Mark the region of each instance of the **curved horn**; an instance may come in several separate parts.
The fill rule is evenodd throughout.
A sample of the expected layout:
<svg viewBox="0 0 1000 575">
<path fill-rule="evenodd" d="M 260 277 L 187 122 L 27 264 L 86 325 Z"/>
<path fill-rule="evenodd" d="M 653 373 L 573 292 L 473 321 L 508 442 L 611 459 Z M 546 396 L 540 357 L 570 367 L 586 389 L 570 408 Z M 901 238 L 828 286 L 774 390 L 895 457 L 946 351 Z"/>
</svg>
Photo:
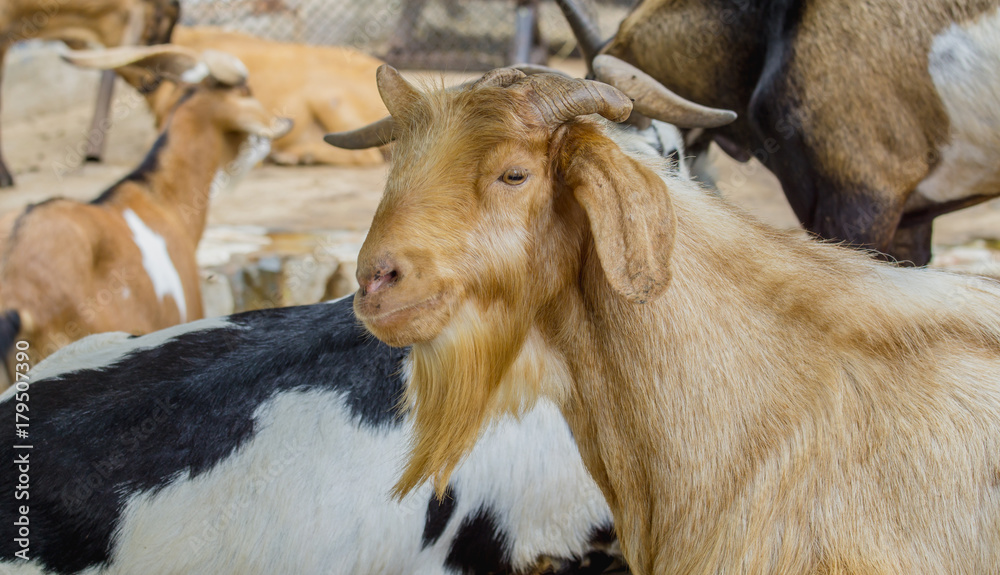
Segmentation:
<svg viewBox="0 0 1000 575">
<path fill-rule="evenodd" d="M 419 94 L 400 74 L 396 69 L 387 64 L 382 64 L 377 70 L 376 76 L 378 89 L 384 104 L 392 116 L 397 116 L 419 98 Z"/>
<path fill-rule="evenodd" d="M 394 121 L 391 115 L 366 126 L 350 131 L 329 133 L 325 135 L 323 139 L 327 143 L 340 148 L 356 150 L 381 146 L 389 143 L 393 138 Z"/>
<path fill-rule="evenodd" d="M 506 88 L 521 79 L 525 77 L 525 73 L 518 69 L 514 68 L 499 68 L 490 71 L 485 74 L 477 81 L 472 84 L 471 89 L 476 89 L 489 86 Z"/>
<path fill-rule="evenodd" d="M 595 23 L 591 22 L 580 4 L 574 0 L 556 0 L 572 30 L 579 44 L 584 59 L 588 64 L 588 70 L 593 72 L 592 63 L 605 43 L 601 39 L 599 31 Z"/>
<path fill-rule="evenodd" d="M 738 117 L 734 111 L 706 107 L 689 101 L 672 92 L 652 77 L 630 64 L 611 55 L 600 55 L 593 60 L 594 70 L 597 79 L 612 85 L 634 98 L 636 110 L 644 115 L 685 128 L 714 128 L 729 124 Z"/>
<path fill-rule="evenodd" d="M 453 87 L 448 90 L 471 89 L 486 86 L 499 86 L 506 87 L 520 80 L 520 85 L 547 124 L 554 126 L 564 123 L 579 116 L 597 113 L 612 121 L 621 122 L 628 118 L 632 110 L 632 101 L 615 87 L 598 82 L 571 78 L 560 72 L 552 73 L 547 70 L 541 71 L 536 75 L 527 76 L 517 69 L 506 68 L 491 71 L 478 81 Z M 394 119 L 391 115 L 376 122 L 352 131 L 330 133 L 323 137 L 328 144 L 347 149 L 362 149 L 384 145 L 393 140 Z M 411 101 L 417 97 L 416 91 L 391 67 L 385 65 L 379 68 L 379 86 L 385 105 L 392 111 L 390 103 L 399 104 L 399 97 Z M 403 92 L 388 92 L 399 89 Z M 384 76 L 389 82 L 383 82 Z M 403 83 L 401 87 L 396 82 Z"/>
<path fill-rule="evenodd" d="M 564 77 L 571 78 L 572 76 L 560 70 L 547 66 L 537 64 L 526 63 L 522 64 L 518 64 L 512 67 L 520 71 L 527 75 L 533 75 L 546 73 L 564 76 Z"/>
<path fill-rule="evenodd" d="M 177 45 L 158 45 L 154 46 L 128 46 L 96 50 L 71 51 L 60 54 L 64 60 L 81 67 L 100 69 L 116 69 L 131 65 L 139 66 L 168 77 L 177 78 L 198 65 L 200 61 L 198 54 L 192 50 Z"/>
<path fill-rule="evenodd" d="M 560 75 L 541 74 L 527 77 L 523 85 L 529 88 L 527 94 L 548 125 L 558 125 L 582 115 L 597 113 L 612 121 L 621 122 L 628 118 L 632 109 L 632 102 L 627 96 L 613 86 L 594 81 L 569 78 Z"/>
</svg>

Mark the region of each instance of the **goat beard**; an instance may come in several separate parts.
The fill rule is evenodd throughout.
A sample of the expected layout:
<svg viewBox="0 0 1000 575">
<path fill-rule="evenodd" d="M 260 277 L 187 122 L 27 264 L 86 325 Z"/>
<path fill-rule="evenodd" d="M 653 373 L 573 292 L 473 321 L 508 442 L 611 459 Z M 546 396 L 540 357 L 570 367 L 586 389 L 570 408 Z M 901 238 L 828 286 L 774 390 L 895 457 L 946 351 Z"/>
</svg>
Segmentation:
<svg viewBox="0 0 1000 575">
<path fill-rule="evenodd" d="M 433 341 L 414 345 L 411 352 L 412 376 L 403 401 L 413 409 L 414 436 L 409 463 L 394 490 L 396 496 L 401 498 L 428 479 L 433 479 L 438 498 L 443 495 L 452 472 L 474 445 L 486 424 L 507 413 L 517 417 L 532 407 L 543 387 L 544 362 L 534 346 L 524 346 L 532 327 L 528 316 L 501 302 L 493 302 L 487 306 L 468 300 L 458 309 L 446 330 Z"/>
</svg>

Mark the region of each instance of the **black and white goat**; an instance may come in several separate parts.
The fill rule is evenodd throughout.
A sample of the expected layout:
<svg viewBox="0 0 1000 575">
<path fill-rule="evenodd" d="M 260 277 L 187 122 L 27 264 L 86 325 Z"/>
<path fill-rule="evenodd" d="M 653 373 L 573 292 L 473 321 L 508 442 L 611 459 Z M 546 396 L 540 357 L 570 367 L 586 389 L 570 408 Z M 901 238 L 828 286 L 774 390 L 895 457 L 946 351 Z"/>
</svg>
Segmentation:
<svg viewBox="0 0 1000 575">
<path fill-rule="evenodd" d="M 489 430 L 452 480 L 443 501 L 434 497 L 429 483 L 399 502 L 390 497 L 409 446 L 411 423 L 397 408 L 408 374 L 407 350 L 387 347 L 367 334 L 354 316 L 350 297 L 329 304 L 258 311 L 177 326 L 137 338 L 120 333 L 98 334 L 66 346 L 30 372 L 31 385 L 20 383 L 0 397 L 4 435 L 0 489 L 9 495 L 0 502 L 0 573 L 183 574 L 481 573 L 518 572 L 598 573 L 618 554 L 608 507 L 584 468 L 565 421 L 553 404 L 542 404 L 516 422 L 509 420 Z M 17 414 L 23 416 L 25 437 L 14 437 Z"/>
</svg>

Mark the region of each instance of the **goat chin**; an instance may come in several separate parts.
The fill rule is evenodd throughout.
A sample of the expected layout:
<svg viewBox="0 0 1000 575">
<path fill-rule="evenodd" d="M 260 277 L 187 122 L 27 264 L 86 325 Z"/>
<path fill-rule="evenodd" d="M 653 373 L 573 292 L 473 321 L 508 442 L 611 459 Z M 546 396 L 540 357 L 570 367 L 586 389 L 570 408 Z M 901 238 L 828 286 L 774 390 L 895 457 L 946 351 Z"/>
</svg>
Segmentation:
<svg viewBox="0 0 1000 575">
<path fill-rule="evenodd" d="M 500 301 L 487 305 L 468 299 L 456 309 L 448 326 L 431 342 L 414 344 L 412 354 L 413 376 L 404 398 L 405 405 L 414 410 L 414 433 L 413 457 L 395 489 L 397 496 L 401 496 L 426 480 L 433 478 L 438 495 L 442 494 L 453 471 L 477 440 L 485 423 L 506 415 L 518 418 L 533 407 L 541 394 L 558 399 L 564 397 L 570 381 L 567 365 L 546 346 L 541 335 L 528 319 Z"/>
</svg>

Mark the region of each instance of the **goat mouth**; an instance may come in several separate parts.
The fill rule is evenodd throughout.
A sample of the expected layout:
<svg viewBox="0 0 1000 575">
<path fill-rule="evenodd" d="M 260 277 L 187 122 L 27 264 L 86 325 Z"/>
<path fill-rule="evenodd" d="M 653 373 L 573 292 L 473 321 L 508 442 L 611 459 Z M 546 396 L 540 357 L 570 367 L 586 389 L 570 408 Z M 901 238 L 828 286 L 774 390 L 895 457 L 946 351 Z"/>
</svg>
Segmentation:
<svg viewBox="0 0 1000 575">
<path fill-rule="evenodd" d="M 445 292 L 439 292 L 434 295 L 414 302 L 401 304 L 387 311 L 383 311 L 377 308 L 374 310 L 363 310 L 359 315 L 364 322 L 371 327 L 388 329 L 394 326 L 405 325 L 421 314 L 439 307 L 445 298 Z M 377 313 L 367 313 L 373 311 Z"/>
</svg>

